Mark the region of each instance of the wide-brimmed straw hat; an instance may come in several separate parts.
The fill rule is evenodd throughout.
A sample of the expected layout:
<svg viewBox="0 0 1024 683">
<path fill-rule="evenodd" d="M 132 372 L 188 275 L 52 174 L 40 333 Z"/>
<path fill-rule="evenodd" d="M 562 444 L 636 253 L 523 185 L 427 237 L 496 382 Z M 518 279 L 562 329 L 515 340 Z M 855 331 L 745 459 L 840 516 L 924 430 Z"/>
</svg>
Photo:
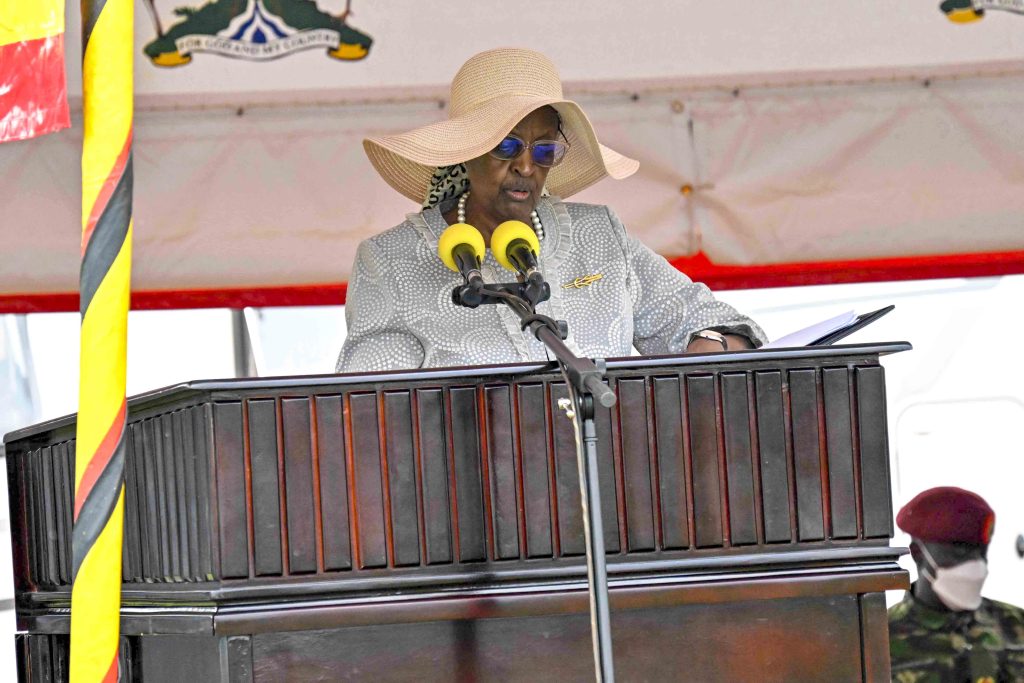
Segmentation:
<svg viewBox="0 0 1024 683">
<path fill-rule="evenodd" d="M 448 119 L 401 134 L 366 138 L 364 148 L 371 162 L 387 183 L 418 204 L 426 197 L 433 174 L 437 168 L 465 162 L 491 150 L 528 114 L 544 106 L 552 106 L 559 114 L 570 147 L 562 163 L 550 169 L 545 186 L 553 194 L 564 198 L 575 194 L 606 176 L 621 180 L 635 172 L 640 164 L 599 143 L 589 120 L 576 102 L 564 99 L 560 78 L 553 63 L 542 54 L 527 49 L 501 48 L 483 52 L 472 57 L 463 65 L 452 81 Z"/>
</svg>

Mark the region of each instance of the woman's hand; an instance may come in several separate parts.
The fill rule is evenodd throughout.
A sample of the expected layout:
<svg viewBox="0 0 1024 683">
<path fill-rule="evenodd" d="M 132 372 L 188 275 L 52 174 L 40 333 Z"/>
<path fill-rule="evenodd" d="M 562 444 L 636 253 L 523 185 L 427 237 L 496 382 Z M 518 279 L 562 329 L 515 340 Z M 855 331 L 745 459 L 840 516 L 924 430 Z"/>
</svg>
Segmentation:
<svg viewBox="0 0 1024 683">
<path fill-rule="evenodd" d="M 721 343 L 715 340 L 701 337 L 694 337 L 687 346 L 686 353 L 699 353 L 720 352 L 724 350 Z M 728 334 L 721 335 L 727 343 L 729 351 L 748 349 L 753 349 L 753 344 L 745 337 L 740 335 Z"/>
</svg>

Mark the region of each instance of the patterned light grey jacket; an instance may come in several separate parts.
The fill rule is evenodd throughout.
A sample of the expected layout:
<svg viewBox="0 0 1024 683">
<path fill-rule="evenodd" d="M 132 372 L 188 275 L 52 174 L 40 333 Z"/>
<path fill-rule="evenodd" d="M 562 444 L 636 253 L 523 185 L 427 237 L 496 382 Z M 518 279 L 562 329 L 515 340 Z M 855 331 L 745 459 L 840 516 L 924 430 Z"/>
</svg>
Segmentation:
<svg viewBox="0 0 1024 683">
<path fill-rule="evenodd" d="M 546 197 L 536 206 L 545 230 L 538 265 L 551 287 L 551 299 L 536 306 L 539 313 L 568 322 L 569 336 L 565 344 L 578 355 L 595 358 L 629 356 L 633 345 L 644 355 L 683 352 L 695 331 L 712 329 L 745 335 L 759 345 L 765 341 L 764 333 L 754 322 L 713 297 L 706 285 L 696 284 L 626 232 L 618 218 L 605 206 L 563 202 L 555 197 Z M 547 360 L 546 348 L 528 332 L 521 331 L 518 317 L 504 305 L 485 305 L 471 310 L 451 303 L 451 289 L 463 283 L 460 275 L 447 269 L 437 257 L 438 238 L 448 225 L 441 214 L 447 205 L 408 215 L 404 223 L 364 241 L 359 247 L 348 291 L 346 310 L 348 333 L 337 362 L 338 373 Z M 485 282 L 514 282 L 514 274 L 500 266 L 489 251 L 481 269 Z M 586 286 L 569 288 L 563 285 L 588 276 L 601 276 Z"/>
</svg>

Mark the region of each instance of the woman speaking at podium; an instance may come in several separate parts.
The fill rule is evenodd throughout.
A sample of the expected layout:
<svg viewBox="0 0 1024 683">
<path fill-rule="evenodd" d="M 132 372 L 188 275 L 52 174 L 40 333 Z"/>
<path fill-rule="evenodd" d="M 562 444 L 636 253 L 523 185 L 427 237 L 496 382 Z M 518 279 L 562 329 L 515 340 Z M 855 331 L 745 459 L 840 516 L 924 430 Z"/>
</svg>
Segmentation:
<svg viewBox="0 0 1024 683">
<path fill-rule="evenodd" d="M 639 164 L 598 143 L 592 124 L 576 103 L 564 99 L 555 65 L 539 53 L 521 49 L 495 49 L 475 55 L 464 64 L 452 82 L 448 119 L 403 134 L 365 139 L 364 147 L 375 168 L 389 185 L 424 208 L 397 226 L 361 243 L 349 283 L 346 311 L 348 333 L 337 362 L 337 372 L 379 371 L 412 368 L 547 360 L 546 347 L 521 329 L 517 315 L 505 306 L 456 307 L 450 293 L 463 280 L 438 259 L 438 239 L 450 224 L 467 223 L 477 228 L 488 242 L 498 224 L 515 219 L 531 226 L 539 241 L 538 268 L 551 287 L 551 298 L 537 306 L 537 312 L 568 323 L 567 346 L 578 355 L 594 358 L 629 356 L 632 345 L 645 355 L 758 347 L 766 337 L 754 322 L 713 297 L 706 285 L 694 283 L 629 234 L 609 207 L 562 201 L 606 176 L 622 180 L 636 171 Z M 480 269 L 487 283 L 506 282 L 515 279 L 488 251 Z"/>
</svg>

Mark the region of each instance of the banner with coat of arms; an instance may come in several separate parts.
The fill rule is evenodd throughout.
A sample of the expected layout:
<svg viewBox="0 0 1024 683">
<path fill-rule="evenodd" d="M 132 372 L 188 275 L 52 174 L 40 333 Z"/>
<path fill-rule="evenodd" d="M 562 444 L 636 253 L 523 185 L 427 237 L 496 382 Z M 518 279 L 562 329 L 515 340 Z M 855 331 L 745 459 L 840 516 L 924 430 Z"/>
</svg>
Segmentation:
<svg viewBox="0 0 1024 683">
<path fill-rule="evenodd" d="M 143 0 L 153 20 L 156 36 L 142 50 L 155 66 L 174 67 L 189 64 L 194 53 L 206 53 L 234 58 L 257 61 L 277 59 L 299 51 L 317 48 L 325 49 L 328 57 L 345 61 L 361 60 L 367 56 L 373 41 L 371 37 L 348 24 L 351 0 L 347 1 L 345 10 L 336 15 L 322 10 L 314 0 L 213 0 L 200 7 L 177 7 L 173 13 L 180 19 L 165 31 L 155 5 L 157 0 Z"/>
</svg>

